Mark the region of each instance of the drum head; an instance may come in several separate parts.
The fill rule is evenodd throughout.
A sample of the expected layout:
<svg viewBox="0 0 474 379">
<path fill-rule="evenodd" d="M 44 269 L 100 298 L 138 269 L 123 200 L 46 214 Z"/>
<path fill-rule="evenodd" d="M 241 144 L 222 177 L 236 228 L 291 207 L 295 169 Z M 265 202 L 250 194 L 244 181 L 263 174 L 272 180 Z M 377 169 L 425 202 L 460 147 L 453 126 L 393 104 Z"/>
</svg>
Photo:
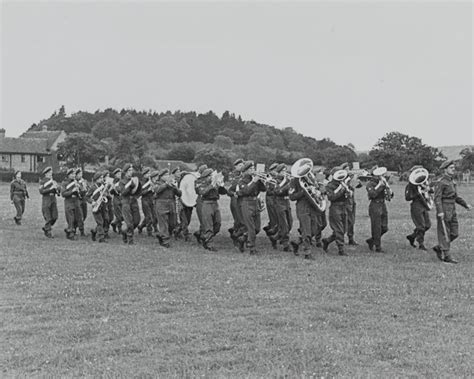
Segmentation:
<svg viewBox="0 0 474 379">
<path fill-rule="evenodd" d="M 183 204 L 187 207 L 194 207 L 196 204 L 197 196 L 194 185 L 198 176 L 193 173 L 187 173 L 182 177 L 180 182 L 179 187 L 182 193 L 181 200 Z"/>
</svg>

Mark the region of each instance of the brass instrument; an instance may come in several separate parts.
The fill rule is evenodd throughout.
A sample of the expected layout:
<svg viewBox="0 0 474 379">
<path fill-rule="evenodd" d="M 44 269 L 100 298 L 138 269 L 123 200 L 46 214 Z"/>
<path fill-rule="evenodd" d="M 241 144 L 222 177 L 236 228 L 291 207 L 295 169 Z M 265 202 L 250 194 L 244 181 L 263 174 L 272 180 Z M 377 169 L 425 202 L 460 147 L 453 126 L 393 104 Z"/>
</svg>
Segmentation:
<svg viewBox="0 0 474 379">
<path fill-rule="evenodd" d="M 301 187 L 304 191 L 307 199 L 309 200 L 311 205 L 321 212 L 325 211 L 327 204 L 326 200 L 321 192 L 317 187 L 316 188 L 317 183 L 313 174 L 312 175 L 313 164 L 312 160 L 308 158 L 302 158 L 294 163 L 291 168 L 290 172 L 289 177 L 297 179 Z"/>
<path fill-rule="evenodd" d="M 262 172 L 256 172 L 254 175 L 260 179 L 260 180 L 266 184 L 270 184 L 275 185 L 277 184 L 277 182 L 270 174 Z"/>
<path fill-rule="evenodd" d="M 100 192 L 99 196 L 96 201 L 95 200 L 92 204 L 92 212 L 94 213 L 98 212 L 98 211 L 100 207 L 103 203 L 105 204 L 108 202 L 107 193 L 110 188 L 111 187 L 109 183 L 106 184 L 101 185 L 103 186 L 97 188 L 92 195 L 92 198 L 98 191 Z"/>
<path fill-rule="evenodd" d="M 214 187 L 220 187 L 224 186 L 224 177 L 222 173 L 215 170 L 214 170 L 211 175 L 211 185 Z"/>
<path fill-rule="evenodd" d="M 424 206 L 429 210 L 433 209 L 434 202 L 434 198 L 431 190 L 428 183 L 429 176 L 429 172 L 424 168 L 420 167 L 412 171 L 409 177 L 409 182 L 417 187 L 419 193 Z"/>
<path fill-rule="evenodd" d="M 377 188 L 381 185 L 385 186 L 384 187 L 385 199 L 387 201 L 391 201 L 391 200 L 394 196 L 394 194 L 388 183 L 387 179 L 383 176 L 387 171 L 388 170 L 384 167 L 379 167 L 374 170 L 372 174 L 376 177 L 378 178 L 379 182 L 376 187 Z"/>
<path fill-rule="evenodd" d="M 60 194 L 60 190 L 58 186 L 58 183 L 51 178 L 41 186 L 44 188 L 52 187 L 50 188 L 53 189 L 55 194 L 59 195 Z"/>
</svg>

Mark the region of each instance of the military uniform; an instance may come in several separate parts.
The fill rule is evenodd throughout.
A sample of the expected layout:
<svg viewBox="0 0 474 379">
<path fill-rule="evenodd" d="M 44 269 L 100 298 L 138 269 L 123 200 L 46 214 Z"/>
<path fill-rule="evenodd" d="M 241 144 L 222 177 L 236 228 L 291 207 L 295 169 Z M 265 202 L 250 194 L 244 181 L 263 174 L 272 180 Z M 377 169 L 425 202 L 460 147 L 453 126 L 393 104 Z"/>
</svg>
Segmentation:
<svg viewBox="0 0 474 379">
<path fill-rule="evenodd" d="M 377 178 L 373 178 L 367 183 L 366 188 L 370 202 L 369 207 L 369 215 L 371 222 L 371 238 L 365 241 L 368 243 L 370 251 L 375 246 L 377 252 L 382 252 L 381 243 L 381 236 L 388 231 L 388 211 L 385 203 L 386 195 L 386 188 L 383 184 L 379 186 L 379 181 Z"/>
<path fill-rule="evenodd" d="M 291 181 L 282 176 L 279 177 L 280 183 L 274 187 L 274 201 L 278 227 L 276 234 L 270 235 L 270 239 L 274 248 L 276 247 L 276 241 L 278 241 L 283 247 L 285 251 L 289 251 L 289 234 L 292 227 L 293 219 L 292 221 L 291 209 L 289 199 L 289 192 L 291 185 Z M 281 167 L 278 171 L 279 172 L 283 171 Z"/>
<path fill-rule="evenodd" d="M 241 171 L 234 171 L 230 178 L 230 186 L 227 193 L 230 198 L 230 208 L 233 219 L 233 224 L 229 231 L 231 238 L 235 243 L 239 237 L 243 235 L 245 231 L 245 226 L 243 222 L 243 218 L 241 210 L 241 198 L 237 197 L 236 190 L 237 186 L 241 178 Z"/>
<path fill-rule="evenodd" d="M 189 223 L 190 225 L 193 209 L 193 207 L 189 207 L 183 204 L 182 200 L 178 198 L 179 206 L 179 222 L 180 220 L 178 227 L 180 233 L 182 232 L 186 241 L 190 240 L 189 239 L 190 232 L 189 231 Z M 179 178 L 178 184 L 178 188 L 179 186 L 183 177 L 188 173 L 186 172 L 182 172 Z"/>
<path fill-rule="evenodd" d="M 76 239 L 76 225 L 80 225 L 80 218 L 82 218 L 82 214 L 80 212 L 80 206 L 79 191 L 76 180 L 67 176 L 61 185 L 61 194 L 64 199 L 64 203 L 65 215 L 67 224 L 67 228 L 65 229 L 66 237 L 71 240 Z"/>
<path fill-rule="evenodd" d="M 141 195 L 142 211 L 143 209 L 144 219 L 141 226 L 140 224 L 139 229 L 140 230 L 145 226 L 147 231 L 148 236 L 152 236 L 153 231 L 154 217 L 155 213 L 154 206 L 154 193 L 151 178 L 148 178 L 142 185 Z M 149 169 L 143 171 L 143 175 L 147 173 L 151 170 Z"/>
<path fill-rule="evenodd" d="M 113 195 L 112 203 L 113 207 L 113 220 L 111 223 L 113 230 L 120 233 L 122 225 L 123 219 L 122 213 L 121 196 L 119 190 L 120 178 L 114 177 L 113 184 L 109 194 Z M 119 168 L 114 171 L 114 176 L 122 171 Z"/>
<path fill-rule="evenodd" d="M 457 214 L 455 205 L 456 203 L 467 209 L 471 208 L 462 197 L 458 196 L 455 182 L 450 174 L 443 174 L 435 184 L 434 197 L 434 201 L 438 215 L 442 213 L 444 214 L 443 218 L 437 216 L 437 225 L 438 245 L 433 248 L 436 252 L 439 258 L 447 262 L 458 263 L 450 256 L 450 248 L 451 242 L 455 240 L 459 235 Z M 452 162 L 448 161 L 443 164 L 447 167 L 449 166 L 448 162 L 452 164 Z"/>
<path fill-rule="evenodd" d="M 200 239 L 200 235 L 201 236 L 203 232 L 202 227 L 203 226 L 202 219 L 202 198 L 198 193 L 197 195 L 195 209 L 196 207 L 196 213 L 198 218 L 199 226 L 200 229 L 194 233 L 194 235 L 199 243 L 203 243 Z M 201 175 L 204 170 L 208 168 L 207 165 L 201 165 L 198 169 L 198 173 Z M 203 180 L 200 177 L 196 179 L 195 184 L 195 188 L 201 184 L 199 183 Z"/>
<path fill-rule="evenodd" d="M 102 202 L 97 210 L 92 212 L 93 217 L 96 222 L 96 227 L 91 230 L 91 237 L 94 242 L 98 236 L 98 242 L 105 242 L 105 230 L 106 222 L 108 215 L 107 203 Z M 106 199 L 107 195 L 107 189 L 105 183 L 98 183 L 97 180 L 101 177 L 100 173 L 96 173 L 94 176 L 95 183 L 88 189 L 86 196 L 87 201 L 93 205 L 93 209 L 95 202 L 100 201 L 101 193 Z"/>
<path fill-rule="evenodd" d="M 334 241 L 336 241 L 339 255 L 347 255 L 344 251 L 344 236 L 346 231 L 347 215 L 346 205 L 348 197 L 352 195 L 341 185 L 341 182 L 333 179 L 327 184 L 326 189 L 328 199 L 331 203 L 329 209 L 329 224 L 333 232 L 331 236 L 322 240 L 323 244 L 323 248 L 326 252 L 329 245 Z"/>
<path fill-rule="evenodd" d="M 267 225 L 263 229 L 269 237 L 277 232 L 278 226 L 278 219 L 275 204 L 275 189 L 276 185 L 275 183 L 267 182 L 266 185 L 266 190 L 265 199 L 267 212 L 269 220 Z M 269 168 L 269 175 L 272 176 L 272 171 L 278 167 L 278 163 L 273 163 Z"/>
<path fill-rule="evenodd" d="M 355 187 L 351 185 L 350 180 L 347 184 L 348 188 L 353 192 L 346 198 L 346 208 L 347 226 L 346 231 L 349 241 L 349 245 L 358 245 L 354 238 L 354 228 L 356 217 L 356 209 L 355 192 L 355 188 L 359 188 L 363 185 L 359 182 Z"/>
<path fill-rule="evenodd" d="M 138 201 L 137 199 L 140 195 L 141 185 L 139 181 L 133 182 L 136 180 L 132 178 L 127 178 L 125 175 L 120 181 L 118 186 L 121 197 L 121 204 L 123 221 L 124 223 L 121 230 L 122 232 L 123 241 L 129 244 L 133 244 L 134 229 L 140 224 L 140 215 Z M 131 165 L 125 165 L 123 171 L 125 174 L 131 167 Z"/>
<path fill-rule="evenodd" d="M 424 243 L 424 238 L 426 231 L 430 229 L 431 225 L 429 214 L 429 209 L 426 205 L 426 202 L 423 198 L 419 191 L 419 186 L 415 185 L 411 183 L 408 183 L 405 189 L 405 197 L 406 201 L 411 201 L 410 210 L 411 217 L 414 224 L 415 224 L 415 228 L 412 234 L 408 235 L 407 238 L 412 246 L 414 246 L 414 241 L 417 241 L 420 249 L 426 250 Z"/>
<path fill-rule="evenodd" d="M 42 213 L 45 221 L 45 225 L 42 229 L 46 237 L 52 238 L 51 230 L 58 218 L 58 214 L 57 203 L 56 195 L 59 195 L 59 190 L 57 187 L 57 185 L 52 178 L 50 179 L 45 177 L 40 180 L 39 187 L 39 192 L 42 196 Z M 49 167 L 42 171 L 43 175 L 52 169 Z"/>
<path fill-rule="evenodd" d="M 25 199 L 29 197 L 25 181 L 21 179 L 15 179 L 11 182 L 10 191 L 10 198 L 14 205 L 16 210 L 16 215 L 14 218 L 16 224 L 21 225 L 22 216 L 25 210 Z"/>
</svg>

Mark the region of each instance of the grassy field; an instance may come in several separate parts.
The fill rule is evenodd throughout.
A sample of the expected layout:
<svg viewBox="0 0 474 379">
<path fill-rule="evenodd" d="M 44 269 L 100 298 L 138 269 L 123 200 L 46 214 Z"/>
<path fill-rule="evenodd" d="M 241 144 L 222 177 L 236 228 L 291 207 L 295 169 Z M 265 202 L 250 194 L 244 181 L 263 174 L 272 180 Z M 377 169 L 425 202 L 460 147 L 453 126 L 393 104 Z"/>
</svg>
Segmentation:
<svg viewBox="0 0 474 379">
<path fill-rule="evenodd" d="M 316 261 L 308 261 L 281 251 L 273 251 L 261 232 L 257 241 L 261 256 L 251 256 L 234 252 L 227 231 L 231 221 L 227 198 L 222 200 L 223 228 L 216 240 L 217 252 L 205 251 L 193 242 L 176 241 L 170 250 L 158 247 L 155 239 L 140 234 L 134 246 L 125 246 L 115 234 L 109 244 L 92 243 L 87 237 L 74 242 L 65 239 L 63 204 L 59 200 L 60 218 L 53 231 L 56 238 L 50 241 L 43 236 L 39 194 L 35 185 L 28 186 L 31 194 L 22 227 L 13 223 L 14 209 L 8 198 L 9 187 L 4 183 L 0 188 L 0 276 L 1 280 L 0 373 L 1 377 L 74 377 L 332 377 L 469 377 L 474 375 L 474 320 L 472 316 L 473 293 L 473 213 L 458 207 L 460 238 L 454 242 L 453 254 L 461 262 L 457 265 L 441 263 L 430 248 L 437 242 L 434 227 L 427 234 L 428 253 L 411 248 L 404 236 L 412 231 L 408 203 L 403 200 L 403 186 L 393 186 L 397 196 L 389 205 L 389 231 L 383 238 L 384 254 L 370 253 L 363 242 L 369 235 L 366 189 L 357 190 L 358 206 L 356 238 L 362 245 L 348 248 L 349 257 L 339 257 L 333 245 L 327 255 L 315 249 Z M 474 204 L 474 187 L 459 187 L 460 195 Z M 86 222 L 90 229 L 93 220 L 89 217 Z M 193 214 L 192 231 L 197 228 Z M 323 235 L 331 234 L 328 226 Z"/>
</svg>

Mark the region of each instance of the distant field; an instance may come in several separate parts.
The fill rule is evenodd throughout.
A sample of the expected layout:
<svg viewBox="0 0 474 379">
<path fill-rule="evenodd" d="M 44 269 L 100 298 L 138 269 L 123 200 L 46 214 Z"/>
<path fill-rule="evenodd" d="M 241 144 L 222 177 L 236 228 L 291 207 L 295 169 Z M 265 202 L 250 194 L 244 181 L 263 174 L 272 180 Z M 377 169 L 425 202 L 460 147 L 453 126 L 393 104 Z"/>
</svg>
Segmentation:
<svg viewBox="0 0 474 379">
<path fill-rule="evenodd" d="M 73 242 L 65 240 L 63 202 L 59 200 L 60 218 L 53 231 L 56 238 L 51 241 L 43 236 L 39 194 L 35 185 L 28 185 L 31 193 L 22 227 L 13 223 L 14 209 L 9 200 L 9 187 L 4 183 L 0 187 L 0 276 L 1 280 L 0 371 L 2 377 L 69 377 L 76 376 L 99 377 L 349 377 L 470 377 L 474 375 L 473 256 L 473 213 L 458 207 L 460 238 L 454 242 L 453 254 L 461 263 L 454 265 L 439 262 L 430 248 L 436 243 L 435 226 L 427 233 L 428 253 L 409 247 L 405 237 L 413 228 L 409 215 L 409 204 L 403 200 L 403 186 L 395 185 L 396 198 L 389 204 L 389 232 L 383 238 L 384 254 L 369 252 L 363 242 L 369 235 L 366 189 L 357 190 L 358 206 L 356 238 L 361 245 L 355 248 L 347 247 L 348 257 L 338 256 L 334 245 L 326 256 L 318 248 L 315 261 L 307 261 L 290 253 L 274 251 L 261 232 L 257 242 L 261 255 L 255 257 L 233 251 L 227 231 L 231 221 L 227 198 L 222 199 L 223 227 L 216 244 L 219 252 L 207 252 L 192 242 L 177 241 L 169 251 L 158 246 L 155 239 L 140 234 L 134 246 L 125 246 L 115 234 L 109 244 L 92 243 L 88 238 Z M 474 187 L 459 186 L 459 193 L 474 205 Z M 86 221 L 88 234 L 93 222 L 90 215 Z M 193 214 L 192 230 L 198 228 Z M 434 211 L 430 216 L 435 225 Z M 323 233 L 331 234 L 329 227 Z"/>
</svg>

